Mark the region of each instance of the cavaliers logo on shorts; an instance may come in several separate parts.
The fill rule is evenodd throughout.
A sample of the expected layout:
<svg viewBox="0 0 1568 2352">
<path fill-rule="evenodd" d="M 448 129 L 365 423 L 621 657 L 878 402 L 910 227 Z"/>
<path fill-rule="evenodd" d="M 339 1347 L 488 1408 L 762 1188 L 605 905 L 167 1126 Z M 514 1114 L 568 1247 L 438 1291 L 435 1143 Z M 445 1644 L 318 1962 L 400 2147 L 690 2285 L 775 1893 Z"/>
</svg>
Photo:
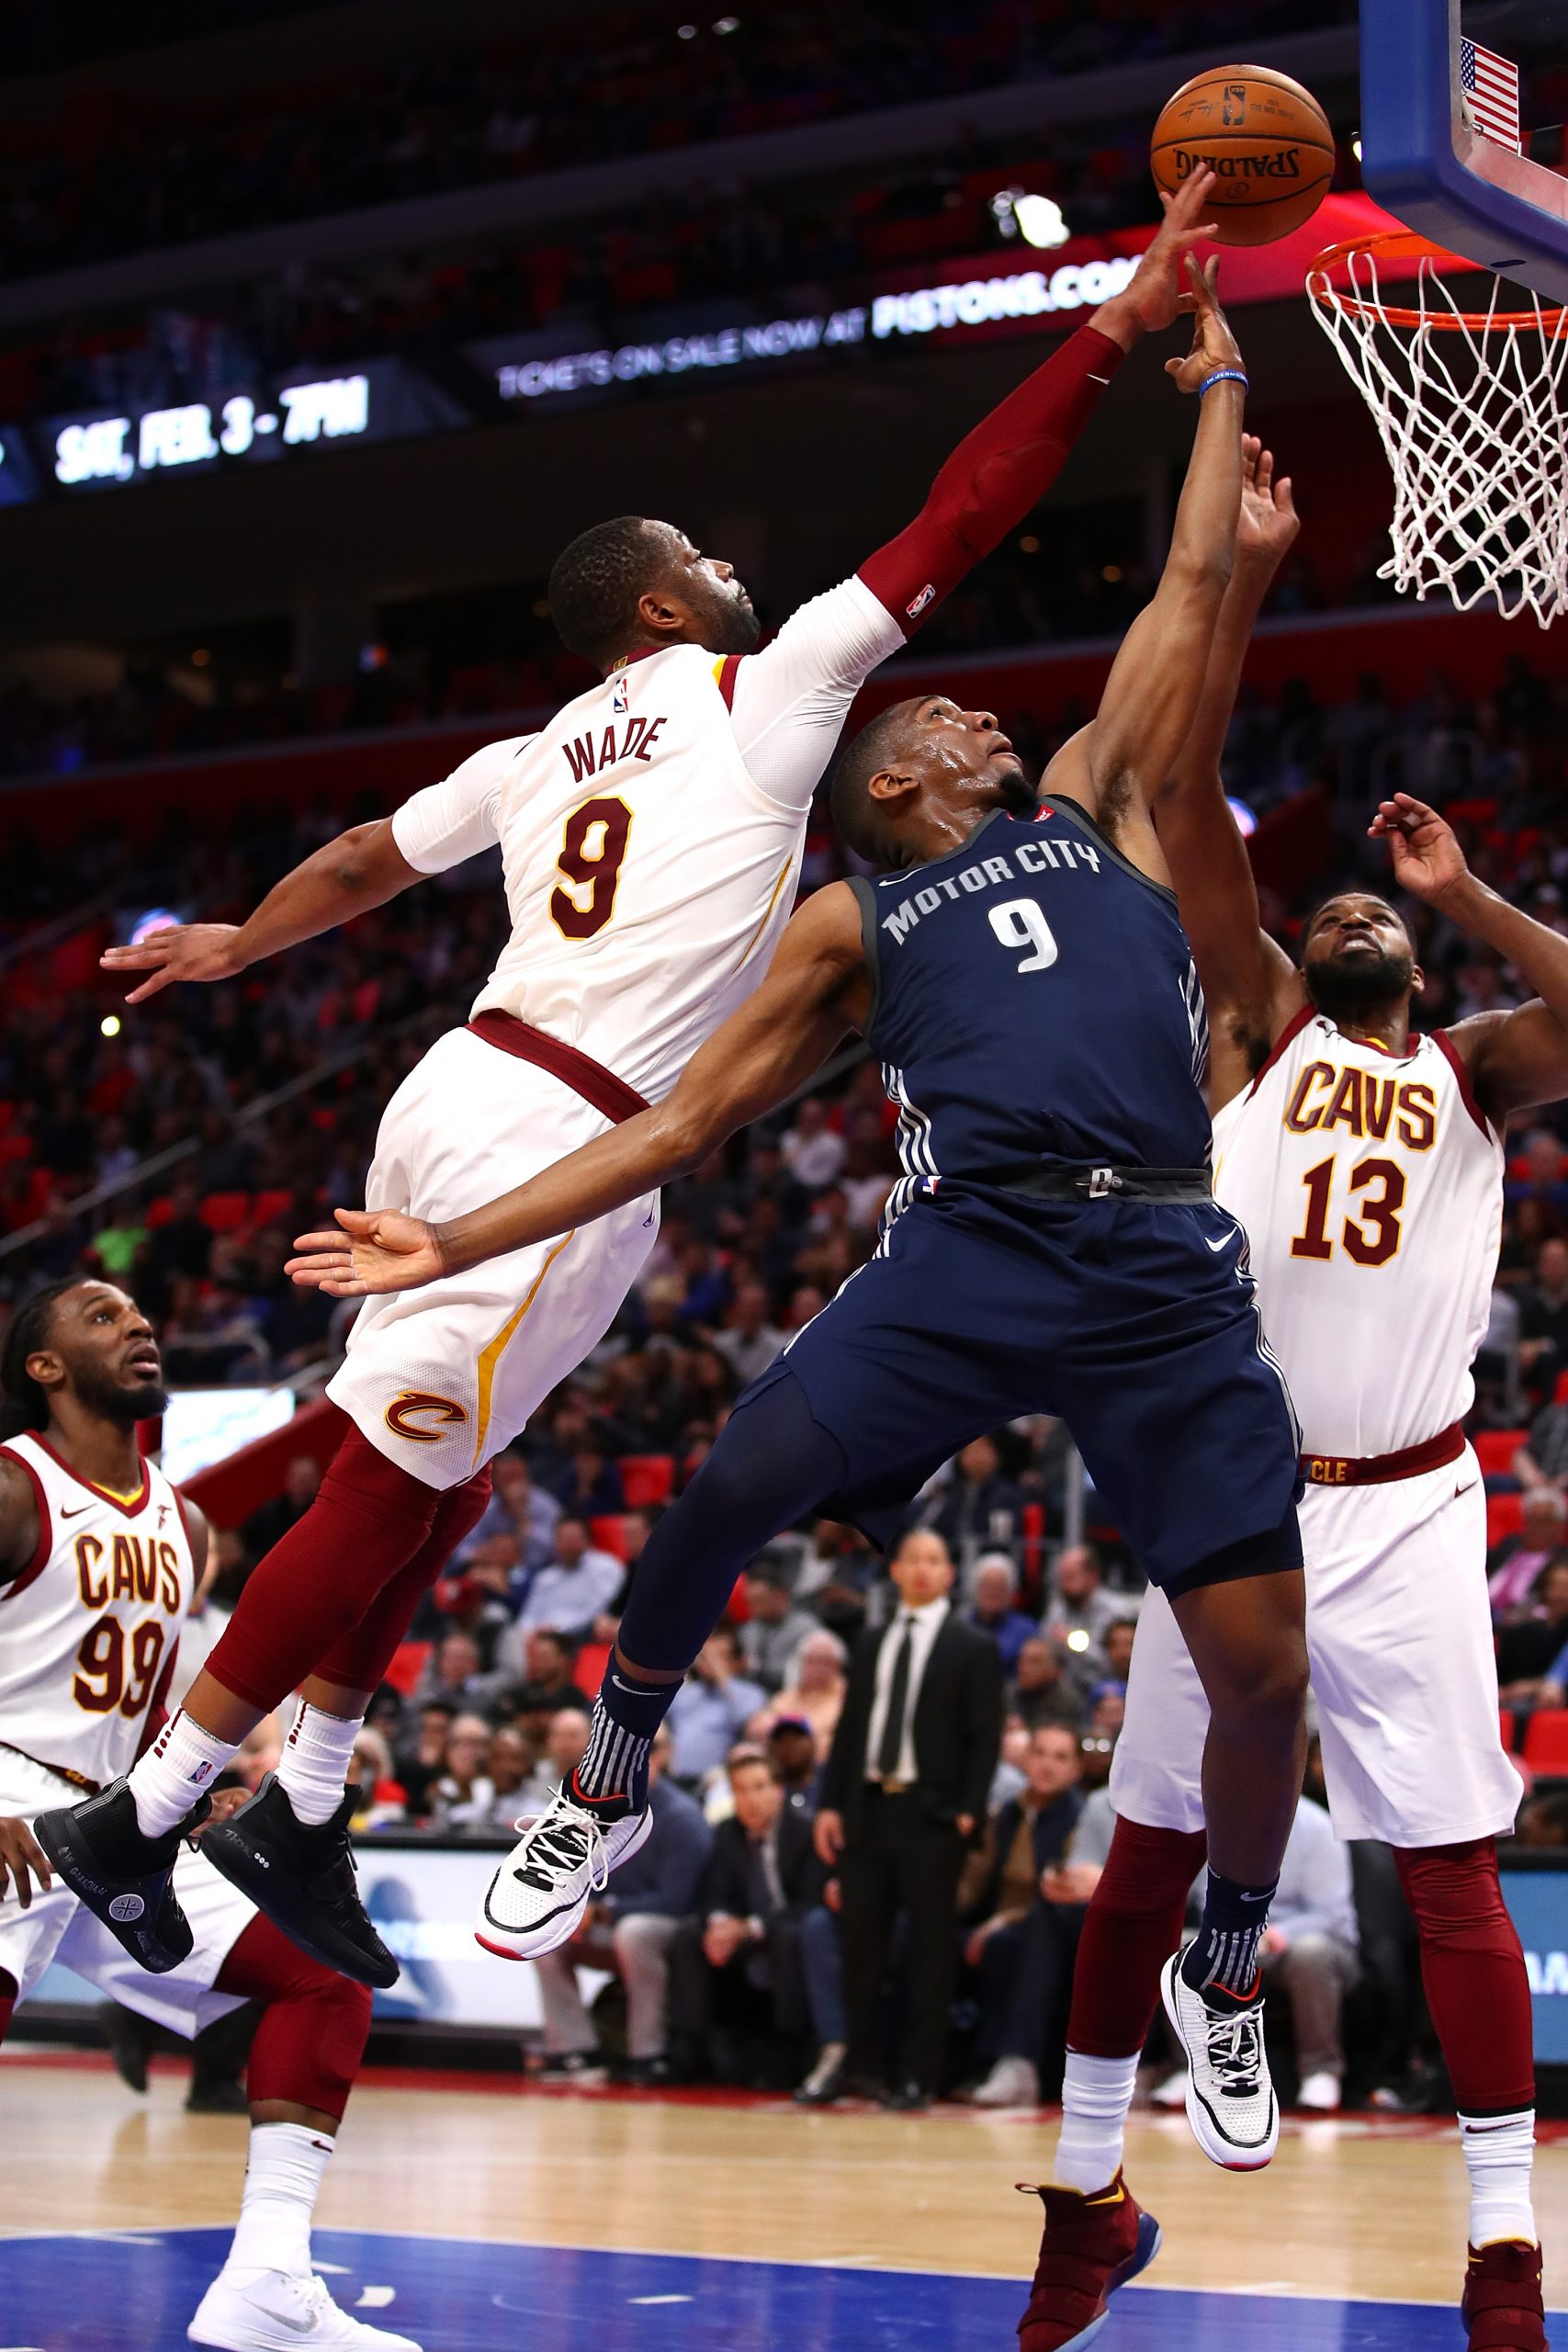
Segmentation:
<svg viewBox="0 0 1568 2352">
<path fill-rule="evenodd" d="M 384 1418 L 387 1426 L 397 1436 L 419 1442 L 436 1442 L 444 1432 L 441 1425 L 464 1423 L 468 1418 L 467 1409 L 453 1400 L 432 1393 L 406 1389 L 388 1406 Z"/>
</svg>

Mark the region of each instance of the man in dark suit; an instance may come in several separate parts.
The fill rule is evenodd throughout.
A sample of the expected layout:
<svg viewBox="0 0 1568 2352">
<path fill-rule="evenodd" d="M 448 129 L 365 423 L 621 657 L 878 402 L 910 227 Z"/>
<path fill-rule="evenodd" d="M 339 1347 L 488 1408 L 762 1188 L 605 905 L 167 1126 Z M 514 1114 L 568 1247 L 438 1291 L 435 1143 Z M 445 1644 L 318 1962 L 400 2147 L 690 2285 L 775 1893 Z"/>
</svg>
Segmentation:
<svg viewBox="0 0 1568 2352">
<path fill-rule="evenodd" d="M 883 1994 L 896 1919 L 904 1917 L 905 2033 L 891 2105 L 908 2111 L 926 2106 L 940 2086 L 956 1958 L 957 1891 L 964 1852 L 985 1814 L 998 1754 L 1003 1717 L 1003 1670 L 996 1645 L 951 1611 L 953 1563 L 943 1538 L 929 1529 L 906 1533 L 888 1563 L 901 1604 L 888 1627 L 863 1634 L 852 1658 L 846 1700 L 824 1775 L 816 1840 L 821 1860 L 839 1870 L 852 2079 L 867 2087 L 885 2079 L 886 2020 Z"/>
<path fill-rule="evenodd" d="M 822 1904 L 823 1872 L 814 1849 L 810 1815 L 790 1804 L 768 1758 L 760 1748 L 740 1746 L 726 1759 L 735 1814 L 717 1826 L 700 1894 L 700 1916 L 682 1924 L 672 1949 L 672 2029 L 686 2056 L 712 2060 L 722 2078 L 779 2084 L 799 2075 L 808 2029 L 818 2053 L 812 2078 L 837 2079 L 845 2056 L 841 1981 L 836 1925 Z"/>
</svg>

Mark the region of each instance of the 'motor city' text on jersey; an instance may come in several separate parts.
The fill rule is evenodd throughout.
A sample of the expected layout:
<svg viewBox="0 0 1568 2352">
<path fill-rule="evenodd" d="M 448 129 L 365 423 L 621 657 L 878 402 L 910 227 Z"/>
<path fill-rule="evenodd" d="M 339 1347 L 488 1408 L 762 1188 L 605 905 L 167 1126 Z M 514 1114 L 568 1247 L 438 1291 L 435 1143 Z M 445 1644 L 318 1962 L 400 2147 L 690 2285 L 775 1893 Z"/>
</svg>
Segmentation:
<svg viewBox="0 0 1568 2352">
<path fill-rule="evenodd" d="M 1266 1334 L 1286 1374 L 1309 1453 L 1371 1458 L 1423 1443 L 1463 1418 L 1474 1398 L 1471 1365 L 1487 1328 L 1503 1211 L 1504 1146 L 1475 1103 L 1459 1056 L 1444 1034 L 1415 1039 L 1404 1057 L 1344 1035 L 1327 1018 L 1306 1009 L 1290 1024 L 1254 1084 L 1214 1114 L 1215 1193 L 1247 1227 Z"/>
<path fill-rule="evenodd" d="M 103 1784 L 127 1771 L 136 1757 L 150 1708 L 171 1664 L 194 1590 L 193 1557 L 175 1490 L 154 1465 L 144 1463 L 141 1494 L 120 1498 L 80 1479 L 43 1441 L 30 1434 L 10 1438 L 0 1451 L 27 1472 L 33 1487 L 40 1530 L 33 1559 L 11 1583 L 0 1585 L 0 1741 L 42 1764 Z"/>
<path fill-rule="evenodd" d="M 888 1204 L 893 1216 L 932 1178 L 999 1176 L 1031 1163 L 1202 1168 L 1209 1158 L 1210 1125 L 1202 1092 L 1208 1033 L 1201 992 L 1172 893 L 1139 874 L 1076 803 L 1051 797 L 1028 819 L 996 813 L 949 855 L 910 871 L 856 885 L 876 997 L 866 1033 L 901 1115 L 897 1137 L 906 1175 Z"/>
</svg>

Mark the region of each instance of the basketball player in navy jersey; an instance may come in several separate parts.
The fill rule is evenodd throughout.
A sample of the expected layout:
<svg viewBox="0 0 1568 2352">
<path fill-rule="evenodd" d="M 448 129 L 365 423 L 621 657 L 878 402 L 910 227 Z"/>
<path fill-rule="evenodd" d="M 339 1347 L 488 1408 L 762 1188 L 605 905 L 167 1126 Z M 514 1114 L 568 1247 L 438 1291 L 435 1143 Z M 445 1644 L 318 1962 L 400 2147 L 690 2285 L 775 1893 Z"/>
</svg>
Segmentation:
<svg viewBox="0 0 1568 2352">
<path fill-rule="evenodd" d="M 1230 569 L 1241 481 L 1244 375 L 1209 266 L 1201 277 L 1193 351 L 1168 369 L 1201 402 L 1195 443 L 1162 583 L 1120 650 L 1070 791 L 1035 792 L 996 719 L 934 695 L 896 706 L 854 741 L 834 776 L 839 827 L 883 878 L 831 885 L 795 915 L 766 982 L 696 1057 L 671 1097 L 488 1207 L 440 1227 L 390 1213 L 340 1213 L 344 1234 L 304 1236 L 294 1273 L 344 1296 L 405 1288 L 570 1227 L 693 1167 L 737 1126 L 773 1108 L 818 1068 L 849 1026 L 867 1036 L 899 1109 L 903 1168 L 876 1254 L 741 1400 L 705 1464 L 645 1549 L 583 1764 L 491 1883 L 479 1939 L 523 1957 L 566 1940 L 606 1868 L 592 1826 L 644 1808 L 647 1748 L 665 1708 L 748 1560 L 783 1527 L 821 1510 L 886 1539 L 927 1476 L 977 1432 L 1028 1411 L 1062 1416 L 1140 1563 L 1169 1597 L 1212 1705 L 1204 1784 L 1212 1870 L 1202 1929 L 1168 1981 L 1168 1999 L 1202 2098 L 1237 2169 L 1268 2162 L 1279 2123 L 1264 2057 L 1257 1955 L 1301 1782 L 1305 1668 L 1295 1419 L 1262 1342 L 1239 1228 L 1211 1199 L 1204 1009 L 1148 808 L 1191 724 Z M 1127 2199 L 1128 2277 L 1149 2257 L 1156 2234 Z M 831 1814 L 818 1817 L 826 1853 L 843 1834 Z"/>
</svg>

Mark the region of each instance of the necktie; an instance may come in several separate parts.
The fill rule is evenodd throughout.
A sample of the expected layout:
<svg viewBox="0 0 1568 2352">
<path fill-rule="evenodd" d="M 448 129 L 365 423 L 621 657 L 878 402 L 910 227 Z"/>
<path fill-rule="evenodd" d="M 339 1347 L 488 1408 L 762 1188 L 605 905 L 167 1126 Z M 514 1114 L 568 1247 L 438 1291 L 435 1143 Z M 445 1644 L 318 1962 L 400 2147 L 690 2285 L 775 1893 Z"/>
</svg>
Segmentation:
<svg viewBox="0 0 1568 2352">
<path fill-rule="evenodd" d="M 905 1616 L 903 1637 L 896 1658 L 876 1760 L 878 1772 L 884 1780 L 897 1777 L 912 1670 L 913 1618 Z"/>
</svg>

